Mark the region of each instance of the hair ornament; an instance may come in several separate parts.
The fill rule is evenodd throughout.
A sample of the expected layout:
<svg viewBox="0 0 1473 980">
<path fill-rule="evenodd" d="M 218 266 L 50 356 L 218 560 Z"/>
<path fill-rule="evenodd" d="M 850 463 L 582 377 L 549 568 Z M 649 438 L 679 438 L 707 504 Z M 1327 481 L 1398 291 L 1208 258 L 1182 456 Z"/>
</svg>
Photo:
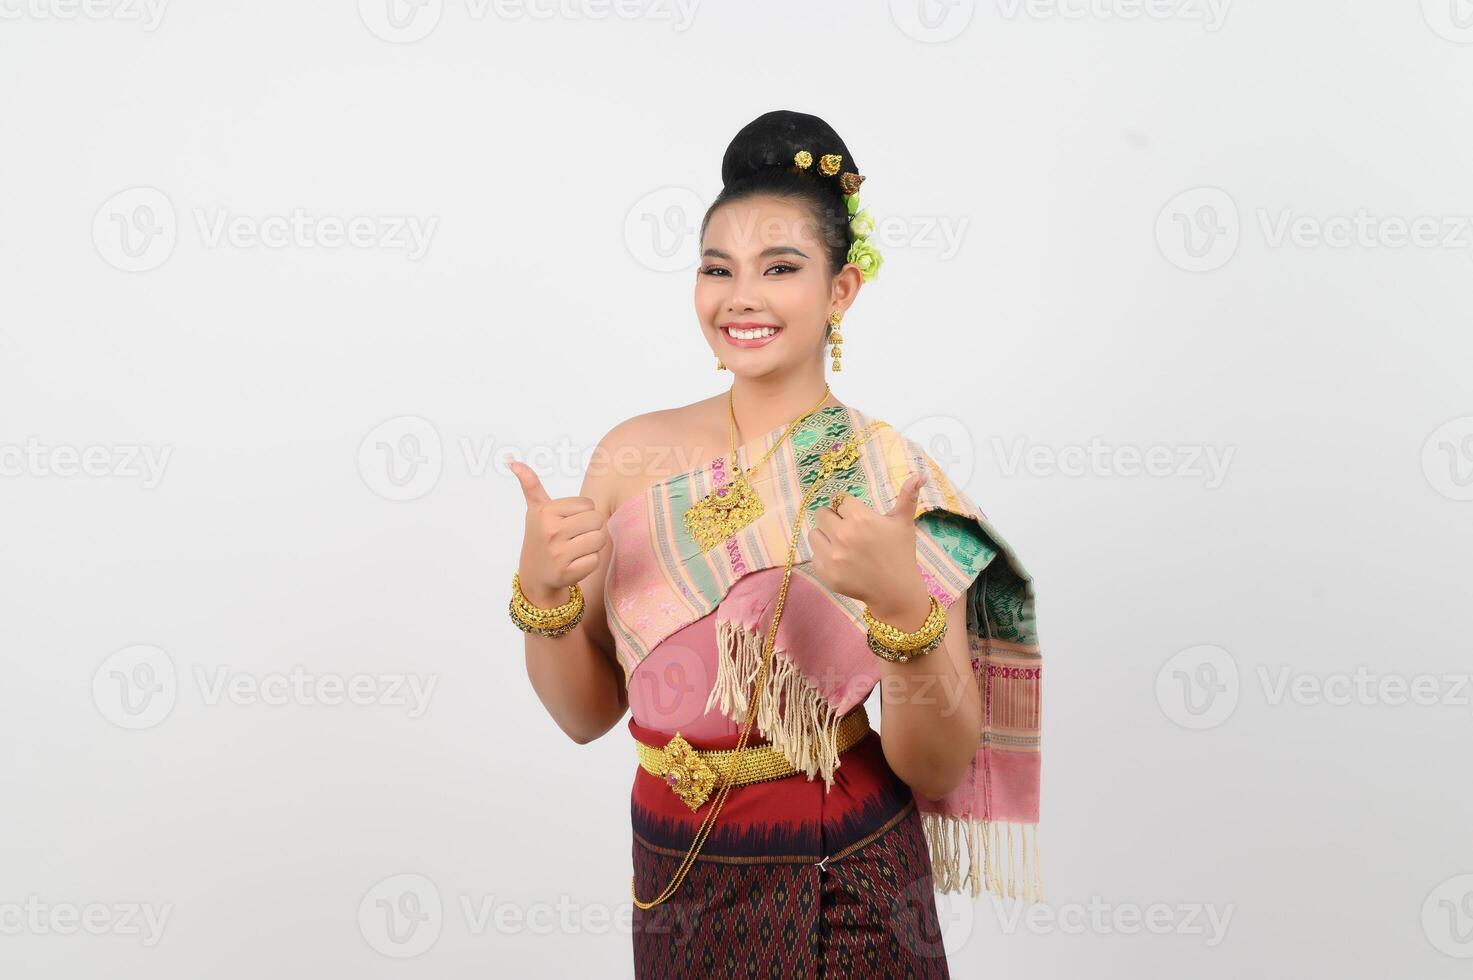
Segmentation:
<svg viewBox="0 0 1473 980">
<path fill-rule="evenodd" d="M 839 177 L 838 184 L 843 196 L 846 212 L 850 219 L 849 228 L 853 241 L 847 255 L 847 262 L 856 264 L 865 282 L 873 280 L 877 276 L 883 257 L 870 239 L 875 229 L 874 219 L 868 210 L 860 209 L 858 191 L 866 177 L 851 171 L 844 171 Z M 827 178 L 839 174 L 843 158 L 842 154 L 824 154 L 819 158 L 817 172 Z M 794 152 L 792 160 L 795 167 L 806 172 L 813 163 L 813 154 L 804 148 Z"/>
</svg>

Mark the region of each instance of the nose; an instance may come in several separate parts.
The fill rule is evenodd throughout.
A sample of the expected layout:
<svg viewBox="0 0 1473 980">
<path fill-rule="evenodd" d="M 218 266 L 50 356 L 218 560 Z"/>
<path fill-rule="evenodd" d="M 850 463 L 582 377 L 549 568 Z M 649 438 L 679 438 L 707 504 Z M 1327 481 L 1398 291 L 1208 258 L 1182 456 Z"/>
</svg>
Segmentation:
<svg viewBox="0 0 1473 980">
<path fill-rule="evenodd" d="M 739 272 L 731 275 L 729 291 L 725 306 L 728 313 L 745 312 L 762 308 L 763 304 L 760 297 L 760 281 L 757 276 L 746 272 Z"/>
</svg>

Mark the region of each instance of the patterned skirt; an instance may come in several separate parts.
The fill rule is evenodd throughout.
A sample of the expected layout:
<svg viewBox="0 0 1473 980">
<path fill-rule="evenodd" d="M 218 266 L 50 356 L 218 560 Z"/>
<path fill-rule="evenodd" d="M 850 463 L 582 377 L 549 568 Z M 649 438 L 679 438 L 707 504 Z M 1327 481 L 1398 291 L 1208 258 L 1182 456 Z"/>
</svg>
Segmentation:
<svg viewBox="0 0 1473 980">
<path fill-rule="evenodd" d="M 650 909 L 632 911 L 635 978 L 800 977 L 948 978 L 928 849 L 914 795 L 885 762 L 878 733 L 872 732 L 841 756 L 831 789 L 804 774 L 733 788 L 685 879 L 670 899 Z M 662 892 L 672 880 L 711 804 L 693 813 L 662 780 L 637 766 L 631 799 L 635 893 L 645 902 Z M 647 744 L 662 745 L 669 737 L 629 719 L 630 733 Z M 734 737 L 690 740 L 698 749 L 731 748 Z"/>
</svg>

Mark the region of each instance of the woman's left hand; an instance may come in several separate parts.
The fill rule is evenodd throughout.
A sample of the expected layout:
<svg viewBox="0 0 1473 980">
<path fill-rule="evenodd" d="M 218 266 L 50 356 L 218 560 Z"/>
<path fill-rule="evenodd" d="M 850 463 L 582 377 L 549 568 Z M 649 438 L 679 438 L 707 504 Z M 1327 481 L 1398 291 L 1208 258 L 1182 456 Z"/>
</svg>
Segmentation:
<svg viewBox="0 0 1473 980">
<path fill-rule="evenodd" d="M 860 500 L 848 497 L 841 502 L 837 513 L 829 506 L 816 511 L 816 526 L 809 531 L 813 573 L 832 591 L 875 607 L 888 606 L 925 589 L 916 560 L 915 510 L 923 479 L 913 473 L 902 487 L 894 508 L 881 515 Z"/>
</svg>

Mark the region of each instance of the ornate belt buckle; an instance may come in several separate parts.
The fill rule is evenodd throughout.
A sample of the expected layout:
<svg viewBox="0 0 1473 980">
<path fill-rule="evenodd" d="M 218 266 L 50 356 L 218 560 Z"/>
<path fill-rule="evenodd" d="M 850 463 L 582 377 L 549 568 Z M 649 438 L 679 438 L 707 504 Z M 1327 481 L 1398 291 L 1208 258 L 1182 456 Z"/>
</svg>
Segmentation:
<svg viewBox="0 0 1473 980">
<path fill-rule="evenodd" d="M 662 776 L 675 793 L 695 812 L 710 795 L 717 781 L 717 774 L 699 755 L 697 751 L 677 732 L 661 750 L 660 770 Z"/>
</svg>

